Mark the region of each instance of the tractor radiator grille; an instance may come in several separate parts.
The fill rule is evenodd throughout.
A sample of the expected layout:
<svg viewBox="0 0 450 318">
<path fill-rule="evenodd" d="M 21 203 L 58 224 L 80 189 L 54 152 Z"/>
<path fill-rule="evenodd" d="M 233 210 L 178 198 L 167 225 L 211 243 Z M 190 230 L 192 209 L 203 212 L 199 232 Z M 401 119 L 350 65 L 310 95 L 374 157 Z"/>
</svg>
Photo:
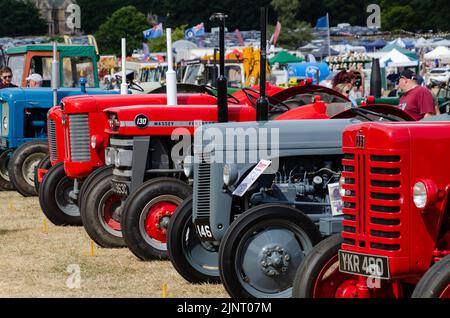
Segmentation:
<svg viewBox="0 0 450 318">
<path fill-rule="evenodd" d="M 58 159 L 57 156 L 57 149 L 56 130 L 56 125 L 54 120 L 48 120 L 48 137 L 49 145 L 50 157 L 52 161 L 56 161 Z"/>
<path fill-rule="evenodd" d="M 70 147 L 71 161 L 74 162 L 85 162 L 90 161 L 90 135 L 88 119 L 88 114 L 77 114 L 75 115 L 70 115 L 69 118 Z"/>
<path fill-rule="evenodd" d="M 210 158 L 209 154 L 203 154 L 201 160 L 199 158 L 198 171 L 198 182 L 195 183 L 196 191 L 196 205 L 195 209 L 197 218 L 203 218 L 201 219 L 209 218 L 210 210 L 210 201 L 211 171 L 211 167 Z"/>
<path fill-rule="evenodd" d="M 381 250 L 393 252 L 400 250 L 401 231 L 400 233 L 401 218 L 402 184 L 401 157 L 395 153 L 371 155 L 361 151 L 353 153 L 347 153 L 343 160 L 345 184 L 344 188 L 346 193 L 343 199 L 344 203 L 344 230 L 342 235 L 346 244 L 369 250 Z"/>
</svg>

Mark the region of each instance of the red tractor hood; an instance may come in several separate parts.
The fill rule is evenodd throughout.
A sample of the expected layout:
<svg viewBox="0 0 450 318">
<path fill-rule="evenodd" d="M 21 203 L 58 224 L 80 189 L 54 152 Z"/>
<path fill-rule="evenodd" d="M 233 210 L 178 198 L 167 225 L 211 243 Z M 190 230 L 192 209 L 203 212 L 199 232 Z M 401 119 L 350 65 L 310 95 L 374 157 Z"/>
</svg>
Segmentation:
<svg viewBox="0 0 450 318">
<path fill-rule="evenodd" d="M 107 108 L 113 107 L 137 105 L 161 105 L 166 106 L 167 102 L 167 98 L 166 94 L 150 94 L 146 95 L 102 95 L 90 96 L 88 95 L 63 98 L 62 103 L 64 103 L 64 113 L 81 113 L 100 112 Z M 206 94 L 179 94 L 177 97 L 180 105 L 196 104 L 213 105 L 217 105 L 217 99 L 213 96 Z"/>
</svg>

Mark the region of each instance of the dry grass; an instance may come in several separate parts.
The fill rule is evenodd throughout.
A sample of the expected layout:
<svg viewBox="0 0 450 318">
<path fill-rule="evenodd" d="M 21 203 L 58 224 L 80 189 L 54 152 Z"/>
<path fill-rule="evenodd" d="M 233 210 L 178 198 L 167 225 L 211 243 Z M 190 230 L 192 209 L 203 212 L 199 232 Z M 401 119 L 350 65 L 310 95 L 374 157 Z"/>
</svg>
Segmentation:
<svg viewBox="0 0 450 318">
<path fill-rule="evenodd" d="M 94 256 L 90 255 L 91 241 L 82 228 L 68 227 L 54 227 L 49 221 L 46 232 L 44 225 L 44 216 L 40 209 L 37 198 L 24 198 L 14 192 L 0 192 L 0 297 L 162 297 L 162 284 L 168 284 L 168 297 L 178 298 L 209 297 L 228 297 L 222 285 L 204 285 L 198 286 L 189 284 L 174 270 L 169 261 L 153 262 L 140 262 L 126 249 L 109 250 L 95 247 Z M 81 289 L 71 289 L 66 286 L 66 282 L 70 275 L 67 271 L 69 264 L 78 264 L 81 270 Z"/>
</svg>

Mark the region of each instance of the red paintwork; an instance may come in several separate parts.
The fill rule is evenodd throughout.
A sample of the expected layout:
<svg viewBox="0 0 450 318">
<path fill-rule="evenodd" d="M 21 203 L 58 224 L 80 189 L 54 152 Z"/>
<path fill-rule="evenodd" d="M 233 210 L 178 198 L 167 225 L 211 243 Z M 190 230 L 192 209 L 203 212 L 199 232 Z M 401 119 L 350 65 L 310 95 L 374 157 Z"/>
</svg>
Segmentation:
<svg viewBox="0 0 450 318">
<path fill-rule="evenodd" d="M 48 169 L 44 169 L 40 168 L 40 170 L 39 168 L 37 172 L 38 174 L 38 182 L 41 183 L 42 183 L 43 179 L 45 175 L 48 171 Z"/>
<path fill-rule="evenodd" d="M 355 171 L 344 171 L 342 175 L 347 179 L 355 179 L 355 184 L 345 183 L 344 189 L 354 191 L 354 195 L 349 194 L 343 198 L 345 204 L 344 211 L 347 219 L 342 222 L 344 226 L 355 229 L 355 233 L 345 229 L 341 236 L 348 240 L 354 240 L 355 244 L 348 242 L 342 245 L 343 250 L 360 253 L 389 257 L 391 280 L 401 280 L 416 283 L 435 261 L 450 253 L 450 228 L 446 219 L 449 215 L 446 207 L 450 192 L 450 171 L 434 163 L 447 162 L 450 155 L 450 127 L 447 122 L 430 122 L 402 123 L 364 123 L 350 126 L 345 129 L 343 136 L 343 153 L 355 155 L 342 161 L 344 166 L 355 166 Z M 412 199 L 413 185 L 419 181 L 425 181 L 431 190 L 435 188 L 434 199 L 423 209 L 418 209 Z M 400 160 L 376 161 L 373 156 L 399 156 Z M 373 184 L 373 180 L 399 182 L 388 187 L 383 187 Z M 371 168 L 398 169 L 400 171 L 390 170 L 390 174 L 382 174 Z M 356 140 L 361 141 L 361 135 L 365 140 L 364 150 L 356 147 Z M 377 207 L 390 207 L 398 212 L 379 212 Z M 374 231 L 390 233 L 393 238 L 379 237 Z M 396 223 L 391 225 L 376 224 L 381 219 Z M 396 250 L 387 250 L 375 244 L 384 244 Z M 380 198 L 372 193 L 383 193 L 385 198 Z M 365 155 L 367 165 L 364 170 L 362 164 Z"/>
<path fill-rule="evenodd" d="M 103 212 L 103 220 L 107 226 L 116 231 L 121 231 L 121 227 L 120 223 L 113 219 L 112 214 L 113 211 L 115 206 L 120 205 L 121 200 L 120 199 L 117 195 L 113 194 L 105 201 L 103 208 L 102 206 Z"/>
<path fill-rule="evenodd" d="M 149 211 L 146 218 L 144 226 L 147 233 L 150 237 L 162 243 L 166 243 L 167 241 L 166 235 L 167 231 L 167 227 L 161 225 L 164 218 L 170 218 L 178 207 L 179 206 L 171 202 L 161 201 L 152 206 Z"/>
</svg>

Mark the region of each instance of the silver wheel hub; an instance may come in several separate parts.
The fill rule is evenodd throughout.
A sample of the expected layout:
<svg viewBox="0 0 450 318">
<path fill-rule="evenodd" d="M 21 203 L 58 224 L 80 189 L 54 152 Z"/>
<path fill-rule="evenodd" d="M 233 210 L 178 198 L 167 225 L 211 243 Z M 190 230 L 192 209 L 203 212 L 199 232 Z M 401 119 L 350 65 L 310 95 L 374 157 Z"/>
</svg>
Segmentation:
<svg viewBox="0 0 450 318">
<path fill-rule="evenodd" d="M 261 269 L 267 276 L 274 277 L 278 276 L 287 271 L 291 258 L 290 254 L 281 247 L 279 246 L 268 246 L 263 248 L 261 258 Z"/>
</svg>

